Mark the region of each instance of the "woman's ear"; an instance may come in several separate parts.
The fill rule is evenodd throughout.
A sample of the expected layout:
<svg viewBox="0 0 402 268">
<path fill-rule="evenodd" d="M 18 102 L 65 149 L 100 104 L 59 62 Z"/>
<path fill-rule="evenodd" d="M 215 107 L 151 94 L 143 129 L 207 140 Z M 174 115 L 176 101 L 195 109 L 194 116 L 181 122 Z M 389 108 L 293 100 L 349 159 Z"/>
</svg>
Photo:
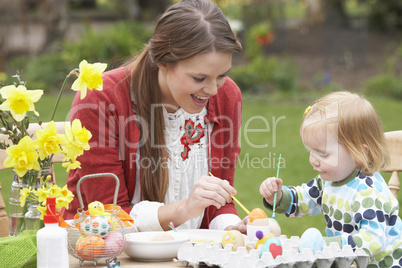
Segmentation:
<svg viewBox="0 0 402 268">
<path fill-rule="evenodd" d="M 157 63 L 158 68 L 163 72 L 166 72 L 167 68 L 168 68 L 166 64 L 162 63 L 158 62 L 160 63 Z"/>
</svg>

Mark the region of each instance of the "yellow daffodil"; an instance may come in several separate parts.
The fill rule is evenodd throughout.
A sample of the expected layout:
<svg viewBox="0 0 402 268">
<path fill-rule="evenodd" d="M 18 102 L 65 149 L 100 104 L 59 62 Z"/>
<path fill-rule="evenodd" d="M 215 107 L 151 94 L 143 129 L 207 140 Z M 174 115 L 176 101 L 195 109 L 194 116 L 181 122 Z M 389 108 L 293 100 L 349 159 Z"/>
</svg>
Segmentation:
<svg viewBox="0 0 402 268">
<path fill-rule="evenodd" d="M 53 186 L 49 189 L 49 193 L 51 197 L 58 197 L 60 195 L 61 189 L 61 188 L 56 185 Z"/>
<path fill-rule="evenodd" d="M 72 85 L 72 90 L 81 92 L 80 98 L 83 99 L 85 98 L 87 93 L 87 89 L 91 90 L 95 89 L 99 91 L 103 90 L 103 83 L 102 74 L 105 70 L 108 64 L 100 63 L 89 64 L 86 60 L 82 60 L 79 65 L 79 75 Z"/>
<path fill-rule="evenodd" d="M 60 196 L 66 198 L 68 200 L 72 201 L 72 200 L 74 196 L 71 191 L 67 188 L 67 185 L 64 185 L 62 189 L 61 187 Z"/>
<path fill-rule="evenodd" d="M 40 159 L 42 160 L 51 154 L 60 154 L 61 152 L 60 144 L 64 144 L 65 140 L 64 135 L 57 134 L 57 128 L 55 123 L 52 121 L 43 129 L 38 129 L 36 132 L 36 140 L 33 141 L 33 146 L 38 150 Z"/>
<path fill-rule="evenodd" d="M 67 210 L 69 205 L 69 204 L 71 201 L 63 197 L 60 197 L 56 199 L 56 208 L 59 209 L 63 208 L 64 206 Z"/>
<path fill-rule="evenodd" d="M 70 160 L 67 158 L 63 161 L 67 161 L 65 162 L 63 162 L 62 165 L 65 169 L 66 167 L 66 172 L 70 172 L 68 171 L 76 169 L 78 168 L 81 169 L 81 163 L 78 161 L 74 160 Z"/>
<path fill-rule="evenodd" d="M 46 183 L 43 187 L 35 191 L 32 191 L 37 198 L 37 200 L 40 204 L 40 206 L 38 206 L 38 209 L 41 213 L 41 219 L 43 219 L 43 214 L 45 214 L 47 210 L 46 205 L 46 198 L 49 197 L 55 197 L 56 199 L 56 209 L 60 209 L 64 207 L 68 209 L 69 203 L 73 200 L 74 196 L 70 190 L 69 191 L 66 185 L 62 188 L 56 185 L 54 185 L 50 183 Z M 22 191 L 21 189 L 21 193 L 22 195 Z"/>
<path fill-rule="evenodd" d="M 42 221 L 44 217 L 43 217 L 46 213 L 47 210 L 46 203 L 45 201 L 44 203 L 41 203 L 43 204 L 39 206 L 38 205 L 37 210 L 41 213 L 40 218 Z"/>
<path fill-rule="evenodd" d="M 44 181 L 45 183 L 50 181 L 53 177 L 51 175 L 47 175 Z"/>
<path fill-rule="evenodd" d="M 40 203 L 45 202 L 47 197 L 50 196 L 49 190 L 48 189 L 44 187 L 45 188 L 39 188 L 35 193 L 35 194 L 38 198 L 38 200 Z"/>
<path fill-rule="evenodd" d="M 39 115 L 35 110 L 34 103 L 38 101 L 43 94 L 43 90 L 27 90 L 24 85 L 20 85 L 17 87 L 14 85 L 11 85 L 0 88 L 0 92 L 2 98 L 7 99 L 0 105 L 0 109 L 4 111 L 10 111 L 13 117 L 17 121 L 22 121 L 25 117 L 27 111 L 33 111 L 37 116 Z"/>
<path fill-rule="evenodd" d="M 27 188 L 23 188 L 20 192 L 20 198 L 21 206 L 24 206 L 27 198 L 30 194 L 32 191 L 31 187 Z"/>
<path fill-rule="evenodd" d="M 36 170 L 40 170 L 40 166 L 38 160 L 38 153 L 32 145 L 33 142 L 29 136 L 26 136 L 21 139 L 17 145 L 10 146 L 5 150 L 8 156 L 3 163 L 4 167 L 10 168 L 14 168 L 15 172 L 19 177 L 23 177 L 27 171 L 32 169 Z"/>
<path fill-rule="evenodd" d="M 72 159 L 74 160 L 79 156 L 83 154 L 84 150 L 89 150 L 90 148 L 88 143 L 92 136 L 92 134 L 84 126 L 83 128 L 80 119 L 75 119 L 72 123 L 71 127 L 67 124 L 65 127 L 65 132 L 66 142 L 63 154 L 64 153 L 68 159 Z"/>
</svg>

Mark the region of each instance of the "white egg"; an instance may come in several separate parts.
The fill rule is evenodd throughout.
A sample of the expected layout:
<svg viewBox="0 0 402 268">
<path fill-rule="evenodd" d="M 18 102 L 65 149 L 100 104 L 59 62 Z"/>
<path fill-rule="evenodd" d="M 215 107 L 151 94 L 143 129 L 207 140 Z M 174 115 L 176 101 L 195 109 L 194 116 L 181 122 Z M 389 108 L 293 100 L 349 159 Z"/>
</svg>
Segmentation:
<svg viewBox="0 0 402 268">
<path fill-rule="evenodd" d="M 279 224 L 275 219 L 271 218 L 269 218 L 269 224 L 271 232 L 272 233 L 276 236 L 274 237 L 279 237 L 281 234 L 281 229 Z"/>
</svg>

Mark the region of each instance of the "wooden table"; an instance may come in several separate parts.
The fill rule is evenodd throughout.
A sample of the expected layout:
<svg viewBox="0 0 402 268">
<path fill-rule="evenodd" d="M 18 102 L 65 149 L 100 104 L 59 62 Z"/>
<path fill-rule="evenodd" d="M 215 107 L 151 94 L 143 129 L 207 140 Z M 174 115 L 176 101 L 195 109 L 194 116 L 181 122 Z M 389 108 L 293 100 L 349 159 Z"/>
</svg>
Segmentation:
<svg viewBox="0 0 402 268">
<path fill-rule="evenodd" d="M 120 266 L 123 268 L 138 267 L 183 267 L 181 263 L 179 262 L 170 261 L 158 262 L 144 262 L 136 261 L 127 256 L 124 252 L 122 254 L 117 257 L 118 261 L 120 262 Z M 69 255 L 69 267 L 72 268 L 77 268 L 81 267 L 79 261 L 78 259 L 71 255 Z M 82 267 L 94 267 L 94 263 L 90 261 L 85 261 L 83 266 Z M 103 261 L 99 261 L 96 266 L 101 268 L 106 266 L 106 263 Z"/>
</svg>

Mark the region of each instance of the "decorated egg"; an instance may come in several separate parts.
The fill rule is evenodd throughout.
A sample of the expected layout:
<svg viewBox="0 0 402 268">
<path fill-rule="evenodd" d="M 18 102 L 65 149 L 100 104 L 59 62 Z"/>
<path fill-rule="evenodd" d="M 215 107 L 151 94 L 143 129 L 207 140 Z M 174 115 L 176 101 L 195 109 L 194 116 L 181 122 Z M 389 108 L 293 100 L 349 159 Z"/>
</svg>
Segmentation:
<svg viewBox="0 0 402 268">
<path fill-rule="evenodd" d="M 111 257 L 116 256 L 122 252 L 126 246 L 126 241 L 124 237 L 123 233 L 117 231 L 113 231 L 109 233 L 108 233 L 104 240 L 105 241 L 105 245 L 103 253 L 107 258 Z"/>
<path fill-rule="evenodd" d="M 259 208 L 254 208 L 250 213 L 248 217 L 247 224 L 247 234 L 249 238 L 249 240 L 254 242 L 258 239 L 257 236 L 257 232 L 267 233 L 271 232 L 269 225 L 269 221 L 267 216 L 265 212 L 261 209 Z"/>
<path fill-rule="evenodd" d="M 269 221 L 270 231 L 272 233 L 276 236 L 274 237 L 279 237 L 281 234 L 281 229 L 278 222 L 274 219 L 273 218 L 269 218 L 268 221 Z"/>
<path fill-rule="evenodd" d="M 222 246 L 224 247 L 228 244 L 233 244 L 232 251 L 237 251 L 237 248 L 243 246 L 244 246 L 244 240 L 243 236 L 239 231 L 235 230 L 233 230 L 226 232 L 223 236 L 221 242 Z"/>
<path fill-rule="evenodd" d="M 321 233 L 318 229 L 314 228 L 308 228 L 302 235 L 299 241 L 299 246 L 298 244 L 299 252 L 302 252 L 303 248 L 308 248 L 312 250 L 314 255 L 317 251 L 322 251 L 324 245 L 324 241 Z"/>
<path fill-rule="evenodd" d="M 275 237 L 275 235 L 273 233 L 269 232 L 270 233 L 262 234 L 263 235 L 257 234 L 257 238 L 259 239 L 256 243 L 255 248 L 257 248 L 261 245 L 265 245 L 263 244 L 269 239 L 273 237 Z"/>
<path fill-rule="evenodd" d="M 103 251 L 105 247 L 105 242 L 101 237 L 94 235 L 90 236 L 82 236 L 77 240 L 75 249 L 78 256 L 85 260 L 92 260 L 95 258 L 99 257 Z"/>
<path fill-rule="evenodd" d="M 254 208 L 250 213 L 248 217 L 248 225 L 261 226 L 265 226 L 269 225 L 269 223 L 268 218 L 266 214 L 263 210 L 259 208 Z"/>
<path fill-rule="evenodd" d="M 88 216 L 80 225 L 80 231 L 82 235 L 88 235 L 92 234 L 97 235 L 103 238 L 111 231 L 111 227 L 110 220 L 105 216 Z"/>
<path fill-rule="evenodd" d="M 260 256 L 261 257 L 264 252 L 270 252 L 273 258 L 275 258 L 280 255 L 281 255 L 283 250 L 282 245 L 279 239 L 275 237 L 270 237 L 272 238 L 267 239 L 263 245 L 261 249 Z"/>
</svg>

